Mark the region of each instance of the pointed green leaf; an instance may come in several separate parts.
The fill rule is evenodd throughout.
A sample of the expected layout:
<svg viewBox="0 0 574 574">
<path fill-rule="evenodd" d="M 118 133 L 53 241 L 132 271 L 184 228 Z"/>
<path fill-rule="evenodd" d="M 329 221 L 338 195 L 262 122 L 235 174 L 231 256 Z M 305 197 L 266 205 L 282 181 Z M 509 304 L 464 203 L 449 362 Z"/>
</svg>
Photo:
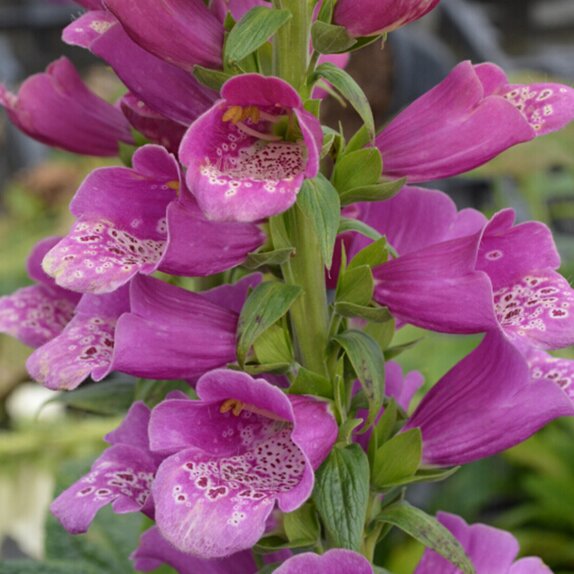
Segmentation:
<svg viewBox="0 0 574 574">
<path fill-rule="evenodd" d="M 366 264 L 355 268 L 346 270 L 340 273 L 336 293 L 336 301 L 351 303 L 358 305 L 368 305 L 371 301 L 374 289 L 374 278 L 371 270 Z"/>
<path fill-rule="evenodd" d="M 461 545 L 451 533 L 433 517 L 403 501 L 392 505 L 384 509 L 377 517 L 377 521 L 394 525 L 429 548 L 435 551 L 460 569 L 465 574 L 476 574 L 475 570 Z"/>
<path fill-rule="evenodd" d="M 282 362 L 280 363 L 252 364 L 248 363 L 242 366 L 242 370 L 251 375 L 255 376 L 267 373 L 282 374 L 288 373 L 291 367 L 291 363 Z"/>
<path fill-rule="evenodd" d="M 320 21 L 313 22 L 311 29 L 313 48 L 322 54 L 329 54 L 346 52 L 358 42 L 350 36 L 344 27 Z"/>
<path fill-rule="evenodd" d="M 461 467 L 454 467 L 449 469 L 420 469 L 415 475 L 408 477 L 393 484 L 393 487 L 401 486 L 405 486 L 413 484 L 432 482 L 439 482 L 444 480 L 455 474 Z"/>
<path fill-rule="evenodd" d="M 416 472 L 420 465 L 422 453 L 422 437 L 420 429 L 416 428 L 396 435 L 379 447 L 375 454 L 373 469 L 373 482 L 376 487 L 383 489 L 392 487 L 403 480 L 412 477 Z"/>
<path fill-rule="evenodd" d="M 319 242 L 324 263 L 327 268 L 331 267 L 333 252 L 340 219 L 340 201 L 336 190 L 324 176 L 320 174 L 317 178 L 305 180 L 298 197 L 297 204 L 309 220 Z"/>
<path fill-rule="evenodd" d="M 405 351 L 410 349 L 417 345 L 423 338 L 421 337 L 414 340 L 407 342 L 403 344 L 394 346 L 387 349 L 384 352 L 386 360 L 391 360 Z"/>
<path fill-rule="evenodd" d="M 366 423 L 367 427 L 374 421 L 380 410 L 383 402 L 385 377 L 384 372 L 384 359 L 382 351 L 376 342 L 364 332 L 355 330 L 350 330 L 333 338 L 344 350 L 351 363 L 369 402 L 369 415 Z"/>
<path fill-rule="evenodd" d="M 290 542 L 304 543 L 308 545 L 314 545 L 318 539 L 320 534 L 320 527 L 317 515 L 314 506 L 308 503 L 298 509 L 292 512 L 284 514 L 283 521 L 283 526 L 286 534 Z"/>
<path fill-rule="evenodd" d="M 292 15 L 288 10 L 280 10 L 263 7 L 255 7 L 245 14 L 241 20 L 236 24 L 230 32 L 227 38 L 224 49 L 224 61 L 233 64 L 239 62 L 255 51 L 264 44 L 284 25 L 291 19 Z"/>
<path fill-rule="evenodd" d="M 370 323 L 364 328 L 365 332 L 375 340 L 383 350 L 386 350 L 394 337 L 395 329 L 395 321 L 393 319 L 384 323 Z M 388 360 L 390 359 L 385 354 L 385 359 Z"/>
<path fill-rule="evenodd" d="M 328 379 L 318 374 L 303 367 L 300 367 L 295 380 L 288 391 L 292 394 L 306 394 L 329 398 L 333 398 L 333 391 L 331 383 Z"/>
<path fill-rule="evenodd" d="M 373 114 L 368 100 L 363 91 L 354 79 L 345 71 L 330 63 L 323 63 L 318 66 L 316 70 L 317 75 L 323 78 L 332 84 L 351 105 L 357 112 L 363 121 L 371 138 L 374 138 L 375 130 Z"/>
<path fill-rule="evenodd" d="M 316 480 L 313 498 L 332 546 L 359 551 L 366 517 L 369 494 L 369 466 L 367 457 L 359 445 L 355 444 L 343 448 L 336 447 L 316 473 Z"/>
<path fill-rule="evenodd" d="M 294 285 L 287 285 L 276 282 L 266 282 L 261 284 L 251 293 L 242 309 L 239 319 L 238 330 L 237 354 L 240 365 L 244 364 L 246 355 L 256 339 L 268 329 L 287 312 L 290 307 L 302 292 L 301 287 Z"/>
<path fill-rule="evenodd" d="M 348 154 L 366 147 L 369 144 L 373 141 L 368 131 L 364 125 L 355 132 L 355 133 L 348 142 L 344 150 L 344 154 Z"/>
<path fill-rule="evenodd" d="M 378 231 L 361 221 L 353 219 L 341 217 L 338 233 L 339 234 L 343 233 L 347 231 L 355 231 L 366 237 L 367 237 L 375 241 L 381 239 L 382 235 Z"/>
<path fill-rule="evenodd" d="M 287 262 L 294 253 L 294 248 L 288 247 L 262 252 L 254 252 L 249 254 L 243 265 L 245 267 L 250 270 L 254 270 L 266 266 L 281 265 Z"/>
<path fill-rule="evenodd" d="M 233 76 L 220 70 L 215 70 L 203 67 L 199 65 L 195 65 L 193 69 L 193 75 L 201 84 L 215 91 L 219 92 L 223 84 Z"/>
<path fill-rule="evenodd" d="M 363 265 L 367 265 L 370 267 L 375 267 L 387 261 L 388 257 L 388 246 L 386 238 L 382 236 L 382 238 L 368 245 L 356 254 L 350 262 L 347 269 L 355 268 Z"/>
<path fill-rule="evenodd" d="M 258 361 L 263 364 L 284 363 L 291 364 L 293 361 L 293 349 L 288 335 L 284 328 L 278 325 L 273 325 L 267 331 L 264 337 L 259 337 L 253 345 L 254 351 Z"/>
<path fill-rule="evenodd" d="M 386 181 L 369 185 L 358 186 L 347 190 L 340 194 L 342 204 L 347 205 L 358 202 L 368 202 L 381 201 L 389 199 L 397 194 L 405 186 L 406 178 L 392 181 Z"/>
<path fill-rule="evenodd" d="M 353 317 L 360 318 L 375 322 L 385 322 L 391 320 L 392 316 L 387 308 L 381 307 L 357 305 L 353 303 L 341 302 L 336 302 L 334 306 L 335 311 L 340 315 L 348 318 Z"/>
<path fill-rule="evenodd" d="M 378 183 L 381 177 L 382 171 L 382 160 L 381 155 L 378 149 L 373 147 L 358 150 L 344 155 L 338 159 L 335 165 L 333 173 L 333 184 L 344 198 L 345 193 L 357 188 L 361 188 L 367 186 L 372 186 Z"/>
</svg>

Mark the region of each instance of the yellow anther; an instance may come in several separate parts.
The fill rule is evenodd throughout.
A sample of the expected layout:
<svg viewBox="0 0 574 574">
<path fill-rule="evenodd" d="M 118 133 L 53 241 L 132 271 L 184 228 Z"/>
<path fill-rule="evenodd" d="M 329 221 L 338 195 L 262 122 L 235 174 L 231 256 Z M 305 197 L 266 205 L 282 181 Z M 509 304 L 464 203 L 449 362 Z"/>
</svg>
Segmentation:
<svg viewBox="0 0 574 574">
<path fill-rule="evenodd" d="M 171 181 L 166 184 L 168 187 L 169 188 L 174 190 L 177 191 L 179 190 L 179 181 L 175 180 Z"/>
<path fill-rule="evenodd" d="M 230 121 L 234 124 L 236 124 L 241 121 L 242 121 L 244 112 L 243 108 L 240 106 L 230 106 L 223 115 L 222 119 L 225 123 Z"/>
<path fill-rule="evenodd" d="M 220 413 L 224 414 L 231 411 L 234 416 L 239 416 L 242 412 L 246 405 L 242 402 L 236 399 L 228 399 L 222 403 L 220 409 Z"/>
<path fill-rule="evenodd" d="M 259 123 L 260 119 L 260 111 L 258 107 L 254 106 L 248 106 L 248 107 L 244 109 L 242 120 L 249 119 L 254 123 Z"/>
</svg>

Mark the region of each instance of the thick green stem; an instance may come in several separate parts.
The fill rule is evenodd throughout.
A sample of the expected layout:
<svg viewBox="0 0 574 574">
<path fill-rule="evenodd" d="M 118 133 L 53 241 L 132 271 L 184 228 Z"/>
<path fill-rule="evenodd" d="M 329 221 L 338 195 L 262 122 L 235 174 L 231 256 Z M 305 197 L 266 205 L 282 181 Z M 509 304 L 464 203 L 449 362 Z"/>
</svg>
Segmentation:
<svg viewBox="0 0 574 574">
<path fill-rule="evenodd" d="M 285 239 L 295 250 L 295 254 L 282 268 L 284 278 L 287 283 L 302 286 L 303 292 L 290 309 L 290 316 L 296 344 L 298 359 L 304 367 L 322 375 L 328 375 L 325 361 L 328 338 L 329 316 L 323 264 L 319 243 L 309 222 L 299 207 L 295 205 L 281 216 Z"/>
<path fill-rule="evenodd" d="M 305 86 L 306 76 L 309 55 L 310 30 L 312 3 L 308 0 L 272 0 L 274 8 L 290 10 L 292 17 L 276 34 L 273 41 L 273 62 L 274 74 L 284 79 L 298 90 Z"/>
</svg>

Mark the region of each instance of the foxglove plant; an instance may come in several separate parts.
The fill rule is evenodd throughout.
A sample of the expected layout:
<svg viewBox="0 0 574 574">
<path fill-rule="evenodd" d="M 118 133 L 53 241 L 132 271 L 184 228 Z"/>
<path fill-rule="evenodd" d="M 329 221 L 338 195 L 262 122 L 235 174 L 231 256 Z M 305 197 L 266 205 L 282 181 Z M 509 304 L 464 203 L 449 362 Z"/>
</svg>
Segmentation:
<svg viewBox="0 0 574 574">
<path fill-rule="evenodd" d="M 336 574 L 381 572 L 374 550 L 394 525 L 428 546 L 416 573 L 549 573 L 539 558 L 516 559 L 518 545 L 510 534 L 440 513 L 436 520 L 403 500 L 408 484 L 446 478 L 457 466 L 500 452 L 522 441 L 554 418 L 574 415 L 574 366 L 547 352 L 574 343 L 573 290 L 557 270 L 561 262 L 547 226 L 534 222 L 515 224 L 511 209 L 487 219 L 474 209 L 461 210 L 441 191 L 411 185 L 469 171 L 510 147 L 559 129 L 574 119 L 574 88 L 558 84 L 515 85 L 493 64 L 460 63 L 443 82 L 411 104 L 377 135 L 368 101 L 355 80 L 342 69 L 350 52 L 425 15 L 439 1 L 255 0 L 81 0 L 85 12 L 64 29 L 63 41 L 89 50 L 113 68 L 128 90 L 114 107 L 90 93 L 65 58 L 25 82 L 16 95 L 0 87 L 0 101 L 17 127 L 38 140 L 77 153 L 121 156 L 125 166 L 100 167 L 87 175 L 69 206 L 75 221 L 66 237 L 46 239 L 31 253 L 29 271 L 36 284 L 0 299 L 0 329 L 35 348 L 27 364 L 31 376 L 49 388 L 70 391 L 86 380 L 104 396 L 114 394 L 113 370 L 134 377 L 135 395 L 151 385 L 156 391 L 131 405 L 122 424 L 105 438 L 110 445 L 87 473 L 55 499 L 51 510 L 70 533 L 86 532 L 99 509 L 109 504 L 116 513 L 140 512 L 156 523 L 144 533 L 131 559 L 137 571 L 148 572 L 165 563 L 181 574 Z M 403 373 L 399 363 L 384 359 L 401 351 L 391 346 L 395 330 L 407 323 L 442 333 L 484 333 L 483 341 L 424 394 L 421 373 Z M 351 138 L 321 124 L 321 98 L 333 90 L 350 103 L 364 123 Z M 410 416 L 410 405 L 416 392 L 423 395 Z"/>
</svg>

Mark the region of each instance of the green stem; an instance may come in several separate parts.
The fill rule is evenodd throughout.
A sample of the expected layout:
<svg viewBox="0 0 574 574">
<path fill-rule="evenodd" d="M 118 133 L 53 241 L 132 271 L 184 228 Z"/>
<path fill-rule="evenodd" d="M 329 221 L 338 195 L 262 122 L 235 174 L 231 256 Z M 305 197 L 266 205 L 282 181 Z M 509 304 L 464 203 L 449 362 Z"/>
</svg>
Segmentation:
<svg viewBox="0 0 574 574">
<path fill-rule="evenodd" d="M 305 84 L 309 55 L 310 29 L 312 5 L 311 0 L 272 0 L 273 7 L 279 9 L 288 9 L 293 17 L 278 31 L 273 40 L 273 66 L 274 74 L 284 79 L 298 90 Z"/>
<path fill-rule="evenodd" d="M 275 247 L 286 246 L 275 243 L 280 240 L 295 248 L 295 254 L 287 263 L 282 266 L 283 276 L 286 283 L 301 286 L 304 291 L 291 307 L 290 314 L 298 359 L 305 368 L 325 376 L 328 375 L 325 358 L 328 340 L 329 314 L 322 257 L 319 243 L 307 219 L 299 207 L 296 205 L 280 216 L 283 237 L 273 236 Z"/>
</svg>

